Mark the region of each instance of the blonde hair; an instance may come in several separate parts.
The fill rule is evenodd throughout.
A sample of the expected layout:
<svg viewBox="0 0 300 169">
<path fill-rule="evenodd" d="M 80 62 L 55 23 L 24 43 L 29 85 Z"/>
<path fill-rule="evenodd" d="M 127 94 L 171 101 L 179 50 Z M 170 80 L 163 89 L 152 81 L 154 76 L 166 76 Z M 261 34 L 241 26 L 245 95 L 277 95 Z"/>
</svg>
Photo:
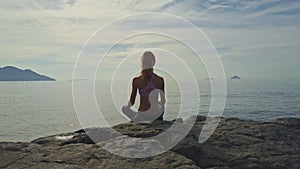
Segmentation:
<svg viewBox="0 0 300 169">
<path fill-rule="evenodd" d="M 142 78 L 146 78 L 149 79 L 151 74 L 153 73 L 153 67 L 155 64 L 155 58 L 154 54 L 150 51 L 146 51 L 146 53 L 145 51 L 141 58 L 142 70 L 141 72 Z"/>
</svg>

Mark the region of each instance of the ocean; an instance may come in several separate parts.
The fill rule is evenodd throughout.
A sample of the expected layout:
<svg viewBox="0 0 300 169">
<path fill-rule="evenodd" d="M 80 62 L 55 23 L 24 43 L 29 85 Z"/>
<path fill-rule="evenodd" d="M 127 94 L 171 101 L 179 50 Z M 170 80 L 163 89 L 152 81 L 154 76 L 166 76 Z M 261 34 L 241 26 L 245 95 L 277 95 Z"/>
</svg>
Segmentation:
<svg viewBox="0 0 300 169">
<path fill-rule="evenodd" d="M 31 141 L 34 139 L 48 135 L 74 131 L 82 128 L 76 114 L 73 103 L 72 96 L 72 81 L 58 81 L 54 82 L 0 82 L 0 141 Z M 273 119 L 283 117 L 296 117 L 300 118 L 300 88 L 298 79 L 280 80 L 265 80 L 267 79 L 253 80 L 243 79 L 241 80 L 227 80 L 227 92 L 225 109 L 223 115 L 225 117 L 235 117 L 243 119 L 250 119 L 260 121 L 270 121 Z M 102 112 L 111 125 L 129 121 L 125 117 L 119 114 L 118 110 L 121 106 L 122 102 L 127 103 L 128 94 L 124 96 L 124 93 L 129 93 L 128 85 L 126 84 L 128 90 L 115 92 L 123 96 L 118 98 L 118 102 L 115 106 L 109 101 L 109 97 L 110 91 L 105 91 L 106 94 L 97 94 L 98 102 L 101 102 Z M 172 83 L 166 83 L 167 107 L 165 113 L 165 120 L 172 120 L 176 118 L 181 104 L 180 93 L 177 86 Z M 200 115 L 206 115 L 210 104 L 210 89 L 209 80 L 202 80 L 199 88 L 200 92 Z M 96 93 L 100 90 L 102 84 L 108 84 L 111 82 L 105 81 L 100 81 L 96 83 Z M 196 94 L 192 91 L 191 96 Z M 190 103 L 181 103 L 185 105 Z M 139 104 L 137 99 L 136 104 Z M 101 120 L 99 124 L 101 127 Z"/>
</svg>

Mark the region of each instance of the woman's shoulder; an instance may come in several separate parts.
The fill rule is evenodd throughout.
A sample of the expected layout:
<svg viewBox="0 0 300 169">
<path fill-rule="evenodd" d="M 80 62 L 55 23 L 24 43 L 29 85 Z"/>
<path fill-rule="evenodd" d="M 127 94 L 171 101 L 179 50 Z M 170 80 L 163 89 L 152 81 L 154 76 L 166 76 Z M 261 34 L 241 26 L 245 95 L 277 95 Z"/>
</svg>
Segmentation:
<svg viewBox="0 0 300 169">
<path fill-rule="evenodd" d="M 157 74 L 155 74 L 156 80 L 157 81 L 161 83 L 164 82 L 164 78 L 161 76 Z"/>
<path fill-rule="evenodd" d="M 140 76 L 137 76 L 133 78 L 133 80 L 137 80 L 142 79 L 142 78 L 141 74 Z"/>
<path fill-rule="evenodd" d="M 135 77 L 134 77 L 132 81 L 134 82 L 132 83 L 134 83 L 138 82 L 142 80 L 142 76 L 137 76 Z"/>
<path fill-rule="evenodd" d="M 133 78 L 133 81 L 138 81 L 143 80 L 143 78 L 140 74 L 140 76 L 137 76 Z M 160 80 L 164 80 L 165 79 L 161 76 L 155 73 L 152 74 L 154 74 L 156 79 Z"/>
<path fill-rule="evenodd" d="M 163 77 L 155 73 L 154 75 L 159 79 L 163 80 Z"/>
</svg>

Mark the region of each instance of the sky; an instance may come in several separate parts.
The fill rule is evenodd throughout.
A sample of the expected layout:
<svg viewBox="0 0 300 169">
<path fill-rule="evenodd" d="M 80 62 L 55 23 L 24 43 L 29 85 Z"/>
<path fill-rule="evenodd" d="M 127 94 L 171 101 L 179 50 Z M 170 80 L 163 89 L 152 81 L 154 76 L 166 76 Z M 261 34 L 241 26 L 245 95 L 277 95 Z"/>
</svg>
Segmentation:
<svg viewBox="0 0 300 169">
<path fill-rule="evenodd" d="M 186 19 L 200 29 L 210 40 L 216 49 L 224 66 L 226 77 L 237 74 L 243 78 L 300 78 L 299 70 L 300 64 L 300 0 L 150 0 L 141 1 L 135 0 L 25 0 L 20 1 L 14 0 L 0 0 L 0 67 L 11 65 L 24 69 L 28 68 L 38 72 L 55 78 L 59 80 L 67 80 L 72 78 L 75 62 L 83 46 L 90 36 L 101 27 L 114 20 L 129 15 L 144 12 L 158 12 L 170 14 Z M 143 38 L 130 39 L 119 45 L 117 50 L 111 53 L 113 61 L 118 62 L 129 55 L 140 52 L 148 46 L 144 44 L 145 38 L 152 39 L 151 47 L 163 49 L 172 49 L 183 57 L 189 55 L 188 51 L 184 50 L 174 42 L 167 39 L 147 36 Z M 188 28 L 168 22 L 164 19 L 155 23 L 148 23 L 146 18 L 140 18 L 139 22 L 133 27 L 129 27 L 117 25 L 104 37 L 99 37 L 100 40 L 92 44 L 90 50 L 94 50 L 94 57 L 100 57 L 96 54 L 103 54 L 110 46 L 114 45 L 113 37 L 119 31 L 136 31 L 148 26 L 158 25 L 162 30 L 167 29 L 173 31 L 184 31 Z M 193 41 L 200 37 L 187 34 L 187 38 Z M 136 60 L 137 66 L 140 60 Z M 199 44 L 200 47 L 206 44 Z"/>
</svg>

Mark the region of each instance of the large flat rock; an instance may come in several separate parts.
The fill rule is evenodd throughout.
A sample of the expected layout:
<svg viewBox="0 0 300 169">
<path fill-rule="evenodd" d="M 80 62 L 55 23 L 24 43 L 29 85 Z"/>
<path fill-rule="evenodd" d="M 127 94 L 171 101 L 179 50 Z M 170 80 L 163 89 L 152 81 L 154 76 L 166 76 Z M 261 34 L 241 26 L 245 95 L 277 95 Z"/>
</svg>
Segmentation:
<svg viewBox="0 0 300 169">
<path fill-rule="evenodd" d="M 211 137 L 205 142 L 200 145 L 198 138 L 204 123 L 205 117 L 199 116 L 187 120 L 182 123 L 183 125 L 190 125 L 191 121 L 196 121 L 188 135 L 174 147 L 170 150 L 156 156 L 144 158 L 127 158 L 116 155 L 109 152 L 104 149 L 107 146 L 112 146 L 117 150 L 125 150 L 124 146 L 130 147 L 141 139 L 156 136 L 170 128 L 174 122 L 163 121 L 150 124 L 126 123 L 115 126 L 114 130 L 107 128 L 94 128 L 40 138 L 35 140 L 30 143 L 0 143 L 0 168 L 104 168 L 182 168 L 193 168 L 228 169 L 232 168 L 259 169 L 279 168 L 300 169 L 300 135 L 299 131 L 300 119 L 294 118 L 285 118 L 277 119 L 271 122 L 259 122 L 234 118 L 222 118 L 217 128 Z M 169 135 L 167 139 L 157 142 L 157 140 L 147 140 L 141 149 L 148 151 L 154 151 L 153 145 L 159 144 L 163 146 L 173 141 L 177 136 Z M 135 139 L 128 140 L 124 136 L 120 136 L 120 133 Z M 90 133 L 97 136 L 92 139 L 88 136 Z"/>
</svg>

